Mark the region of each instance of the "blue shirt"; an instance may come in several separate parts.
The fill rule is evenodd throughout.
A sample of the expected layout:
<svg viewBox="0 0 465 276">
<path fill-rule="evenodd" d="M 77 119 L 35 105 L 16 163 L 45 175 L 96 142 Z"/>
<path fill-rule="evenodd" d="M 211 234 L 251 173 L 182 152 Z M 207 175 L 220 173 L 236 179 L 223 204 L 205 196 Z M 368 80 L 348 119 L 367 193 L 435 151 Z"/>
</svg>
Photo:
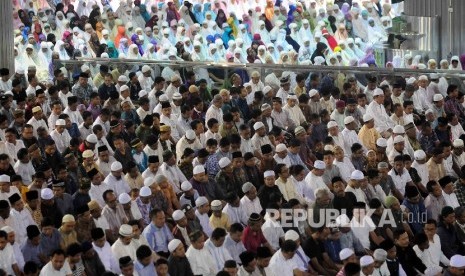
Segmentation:
<svg viewBox="0 0 465 276">
<path fill-rule="evenodd" d="M 134 267 L 137 272 L 139 276 L 156 276 L 157 274 L 153 262 L 149 262 L 151 263 L 147 266 L 142 265 L 137 259 L 134 264 Z"/>
<path fill-rule="evenodd" d="M 166 224 L 161 228 L 156 227 L 153 223 L 151 223 L 144 229 L 143 233 L 142 233 L 147 240 L 149 245 L 153 251 L 158 252 L 169 252 L 168 247 L 168 243 L 174 238 L 171 232 L 167 226 Z"/>
<path fill-rule="evenodd" d="M 26 243 L 22 248 L 21 250 L 23 254 L 24 260 L 26 262 L 31 261 L 38 265 L 40 267 L 43 265 L 40 260 L 38 255 L 42 253 L 39 246 L 37 245 L 38 246 L 33 245 L 29 239 L 28 239 Z"/>
</svg>

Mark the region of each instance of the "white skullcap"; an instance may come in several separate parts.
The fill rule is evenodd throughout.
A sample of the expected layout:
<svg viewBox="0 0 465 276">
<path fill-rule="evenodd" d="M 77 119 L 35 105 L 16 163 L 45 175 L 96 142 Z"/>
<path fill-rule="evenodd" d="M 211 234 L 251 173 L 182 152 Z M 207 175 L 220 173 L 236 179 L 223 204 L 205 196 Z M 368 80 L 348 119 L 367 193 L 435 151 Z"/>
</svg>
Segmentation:
<svg viewBox="0 0 465 276">
<path fill-rule="evenodd" d="M 352 180 L 363 180 L 365 177 L 363 173 L 364 172 L 358 171 L 360 170 L 356 170 L 352 172 L 350 178 Z"/>
<path fill-rule="evenodd" d="M 273 89 L 272 88 L 271 86 L 265 86 L 263 89 L 263 94 L 266 94 Z"/>
<path fill-rule="evenodd" d="M 318 94 L 319 92 L 315 89 L 311 89 L 309 92 L 309 96 L 310 98 Z"/>
<path fill-rule="evenodd" d="M 220 211 L 222 208 L 222 204 L 220 200 L 213 200 L 210 205 L 211 205 L 211 209 L 214 211 Z"/>
<path fill-rule="evenodd" d="M 64 126 L 66 125 L 66 121 L 63 119 L 59 119 L 55 122 L 55 126 Z"/>
<path fill-rule="evenodd" d="M 346 116 L 348 117 L 344 118 L 344 124 L 346 125 L 351 123 L 355 121 L 355 119 L 351 116 Z"/>
<path fill-rule="evenodd" d="M 173 100 L 178 100 L 182 99 L 182 95 L 178 92 L 175 92 L 172 97 Z"/>
<path fill-rule="evenodd" d="M 198 207 L 202 206 L 206 204 L 208 204 L 208 199 L 206 197 L 202 196 L 198 197 L 195 201 L 196 208 L 197 207 Z"/>
<path fill-rule="evenodd" d="M 145 186 L 141 188 L 139 194 L 139 196 L 146 197 L 148 197 L 152 195 L 151 189 L 149 187 Z"/>
<path fill-rule="evenodd" d="M 439 79 L 439 75 L 437 73 L 433 73 L 430 75 L 430 79 L 432 80 L 436 80 Z"/>
<path fill-rule="evenodd" d="M 426 157 L 426 153 L 422 150 L 417 150 L 414 152 L 414 156 L 415 160 L 424 160 Z M 462 145 L 463 147 L 463 143 L 462 141 Z M 455 139 L 454 143 L 456 141 Z"/>
<path fill-rule="evenodd" d="M 148 65 L 144 65 L 142 68 L 142 72 L 145 73 L 151 70 L 151 69 Z"/>
<path fill-rule="evenodd" d="M 218 163 L 220 167 L 221 169 L 222 167 L 222 169 L 226 167 L 230 164 L 231 164 L 231 162 L 229 158 L 228 157 L 224 157 L 220 159 Z"/>
<path fill-rule="evenodd" d="M 271 170 L 268 170 L 264 172 L 264 178 L 272 176 L 275 176 L 275 172 Z"/>
<path fill-rule="evenodd" d="M 173 212 L 172 217 L 174 221 L 178 221 L 184 218 L 185 216 L 184 212 L 180 210 L 177 210 Z"/>
<path fill-rule="evenodd" d="M 166 94 L 162 94 L 161 96 L 160 94 L 159 101 L 161 102 L 165 102 L 169 101 L 169 99 L 167 95 Z"/>
<path fill-rule="evenodd" d="M 320 160 L 318 160 L 314 162 L 314 167 L 315 169 L 324 170 L 326 169 L 326 166 L 324 162 Z"/>
<path fill-rule="evenodd" d="M 401 136 L 396 136 L 394 139 L 394 144 L 402 142 L 405 142 L 405 139 Z"/>
<path fill-rule="evenodd" d="M 387 141 L 386 139 L 381 137 L 382 138 L 378 138 L 376 142 L 376 145 L 380 147 L 387 147 Z"/>
<path fill-rule="evenodd" d="M 288 151 L 287 150 L 287 148 L 285 144 L 281 143 L 282 144 L 278 144 L 276 147 L 276 152 Z"/>
<path fill-rule="evenodd" d="M 384 94 L 383 90 L 379 89 L 381 88 L 376 88 L 373 93 L 373 96 L 385 95 Z"/>
<path fill-rule="evenodd" d="M 144 180 L 144 186 L 147 187 L 151 186 L 154 182 L 154 178 L 153 177 L 149 177 L 145 179 Z"/>
<path fill-rule="evenodd" d="M 119 203 L 124 204 L 126 204 L 130 202 L 131 200 L 130 196 L 126 193 L 121 193 L 118 198 Z"/>
<path fill-rule="evenodd" d="M 8 226 L 5 226 L 1 228 L 1 230 L 6 232 L 8 234 L 14 232 L 14 229 L 12 227 Z"/>
<path fill-rule="evenodd" d="M 428 77 L 425 75 L 421 75 L 419 78 L 419 80 L 428 80 Z"/>
<path fill-rule="evenodd" d="M 361 257 L 360 260 L 360 265 L 361 267 L 365 267 L 370 265 L 374 263 L 374 261 L 373 257 L 372 257 L 368 255 Z"/>
<path fill-rule="evenodd" d="M 409 84 L 414 84 L 416 80 L 414 77 L 409 77 L 411 78 L 407 79 L 406 83 Z"/>
<path fill-rule="evenodd" d="M 338 127 L 338 126 L 337 122 L 333 121 L 329 121 L 327 124 L 327 128 L 329 129 L 333 127 Z"/>
<path fill-rule="evenodd" d="M 106 29 L 105 29 L 103 30 L 102 31 L 102 35 L 108 35 L 109 33 L 110 32 Z"/>
<path fill-rule="evenodd" d="M 129 87 L 126 85 L 122 85 L 120 88 L 120 93 L 122 91 L 129 90 Z"/>
<path fill-rule="evenodd" d="M 118 81 L 121 82 L 127 82 L 128 80 L 128 78 L 124 75 L 122 75 L 118 77 Z"/>
<path fill-rule="evenodd" d="M 187 130 L 185 135 L 188 140 L 194 140 L 196 137 L 194 130 L 190 129 L 188 130 Z"/>
<path fill-rule="evenodd" d="M 430 114 L 434 114 L 434 111 L 431 109 L 429 109 L 425 111 L 425 115 Z"/>
<path fill-rule="evenodd" d="M 84 63 L 81 67 L 81 71 L 84 72 L 88 71 L 90 69 L 89 66 L 88 66 L 85 64 Z"/>
<path fill-rule="evenodd" d="M 373 256 L 376 261 L 379 261 L 384 262 L 386 260 L 387 256 L 387 252 L 383 249 L 379 248 L 374 251 Z"/>
<path fill-rule="evenodd" d="M 132 226 L 131 226 L 127 224 L 122 224 L 119 229 L 119 235 L 126 237 L 134 235 L 133 234 L 133 230 Z"/>
<path fill-rule="evenodd" d="M 123 168 L 121 163 L 118 161 L 114 161 L 111 165 L 110 167 L 111 171 L 115 171 L 122 170 L 122 168 Z"/>
<path fill-rule="evenodd" d="M 175 251 L 182 243 L 179 239 L 174 239 L 170 241 L 168 245 L 168 249 L 170 252 L 171 253 Z"/>
<path fill-rule="evenodd" d="M 90 134 L 86 137 L 86 141 L 90 143 L 94 144 L 98 143 L 98 139 L 96 135 L 94 134 Z"/>
<path fill-rule="evenodd" d="M 138 94 L 139 98 L 141 98 L 147 95 L 148 95 L 147 91 L 143 90 L 140 90 Z"/>
<path fill-rule="evenodd" d="M 298 233 L 294 230 L 288 230 L 285 234 L 285 240 L 290 240 L 294 241 L 299 240 L 300 237 Z"/>
<path fill-rule="evenodd" d="M 53 192 L 50 188 L 46 188 L 41 190 L 41 198 L 44 200 L 49 200 L 53 198 L 54 197 Z"/>
<path fill-rule="evenodd" d="M 354 255 L 354 251 L 352 249 L 348 248 L 343 248 L 345 249 L 342 249 L 339 253 L 340 260 L 343 261 L 347 259 L 351 256 Z"/>
<path fill-rule="evenodd" d="M 247 182 L 243 184 L 242 187 L 242 191 L 243 193 L 247 193 L 248 192 L 254 188 L 254 186 L 251 182 Z"/>
<path fill-rule="evenodd" d="M 3 183 L 9 183 L 10 181 L 10 176 L 3 174 L 5 175 L 0 175 L 0 182 Z"/>
<path fill-rule="evenodd" d="M 75 222 L 75 220 L 74 216 L 70 214 L 65 214 L 67 215 L 64 215 L 62 219 L 62 223 L 73 222 Z"/>
<path fill-rule="evenodd" d="M 266 126 L 264 124 L 263 122 L 257 122 L 255 123 L 254 123 L 253 127 L 255 131 L 256 131 L 261 128 Z"/>
<path fill-rule="evenodd" d="M 398 134 L 403 134 L 405 133 L 405 129 L 404 127 L 400 125 L 396 125 L 393 129 L 393 133 Z"/>
<path fill-rule="evenodd" d="M 185 192 L 190 190 L 192 189 L 192 185 L 189 181 L 185 181 L 183 182 L 182 182 L 181 186 L 181 190 Z"/>
<path fill-rule="evenodd" d="M 444 97 L 440 94 L 434 94 L 433 99 L 434 102 L 437 102 L 444 99 Z"/>
<path fill-rule="evenodd" d="M 193 172 L 194 175 L 202 173 L 205 173 L 205 169 L 203 165 L 198 165 L 194 167 Z"/>
<path fill-rule="evenodd" d="M 453 147 L 456 148 L 464 147 L 464 141 L 461 139 L 455 139 L 453 142 Z"/>
<path fill-rule="evenodd" d="M 465 256 L 459 255 L 455 255 L 451 257 L 450 261 L 450 265 L 451 267 L 460 268 L 465 267 Z"/>
<path fill-rule="evenodd" d="M 370 121 L 374 119 L 372 115 L 368 114 L 364 114 L 363 117 L 363 121 L 366 122 Z"/>
</svg>

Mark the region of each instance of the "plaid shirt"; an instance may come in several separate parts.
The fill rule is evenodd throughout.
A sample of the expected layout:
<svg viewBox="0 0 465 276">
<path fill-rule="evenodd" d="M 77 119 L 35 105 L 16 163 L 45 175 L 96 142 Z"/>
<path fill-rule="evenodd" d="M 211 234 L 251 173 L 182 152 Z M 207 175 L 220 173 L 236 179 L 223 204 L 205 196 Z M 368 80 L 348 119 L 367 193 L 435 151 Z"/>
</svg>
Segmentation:
<svg viewBox="0 0 465 276">
<path fill-rule="evenodd" d="M 460 179 L 458 179 L 454 184 L 454 193 L 456 194 L 458 201 L 460 205 L 461 206 L 465 206 L 465 184 L 462 184 Z"/>
</svg>

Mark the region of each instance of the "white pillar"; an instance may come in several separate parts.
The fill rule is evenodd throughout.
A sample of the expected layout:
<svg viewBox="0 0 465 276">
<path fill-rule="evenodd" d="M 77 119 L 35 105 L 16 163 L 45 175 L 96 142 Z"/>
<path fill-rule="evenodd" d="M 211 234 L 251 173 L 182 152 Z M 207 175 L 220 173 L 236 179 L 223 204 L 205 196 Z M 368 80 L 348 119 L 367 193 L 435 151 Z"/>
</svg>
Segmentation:
<svg viewBox="0 0 465 276">
<path fill-rule="evenodd" d="M 12 17 L 13 9 L 12 0 L 0 0 L 0 62 L 0 68 L 9 68 L 10 72 L 14 72 L 14 44 L 13 21 L 13 15 Z"/>
</svg>

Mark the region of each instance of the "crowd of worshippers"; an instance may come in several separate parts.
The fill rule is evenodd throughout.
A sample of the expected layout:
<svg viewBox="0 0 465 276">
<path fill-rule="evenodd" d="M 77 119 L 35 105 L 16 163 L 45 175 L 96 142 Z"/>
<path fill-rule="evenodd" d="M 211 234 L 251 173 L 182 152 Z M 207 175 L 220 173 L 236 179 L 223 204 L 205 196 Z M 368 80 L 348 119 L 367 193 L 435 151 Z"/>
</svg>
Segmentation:
<svg viewBox="0 0 465 276">
<path fill-rule="evenodd" d="M 0 269 L 9 275 L 107 275 L 380 275 L 462 275 L 465 268 L 465 210 L 464 95 L 454 81 L 435 74 L 417 76 L 385 76 L 319 73 L 270 72 L 264 77 L 254 70 L 251 81 L 245 82 L 238 73 L 231 73 L 229 89 L 212 89 L 189 68 L 163 68 L 162 72 L 172 72 L 169 79 L 159 76 L 152 78 L 153 68 L 145 64 L 133 71 L 122 65 L 112 67 L 101 65 L 98 74 L 92 74 L 86 64 L 76 79 L 71 81 L 58 68 L 51 83 L 40 83 L 33 69 L 24 74 L 0 69 L 0 196 Z M 279 214 L 290 211 L 307 213 L 305 221 Z M 324 212 L 335 210 L 341 213 L 330 221 Z M 438 87 L 442 79 L 448 83 L 445 96 Z M 385 223 L 385 213 L 390 213 L 390 224 Z"/>
<path fill-rule="evenodd" d="M 78 0 L 74 1 L 15 0 L 13 16 L 15 69 L 27 72 L 29 67 L 34 68 L 40 81 L 47 81 L 53 78 L 56 62 L 79 58 L 134 59 L 166 61 L 181 61 L 247 63 L 301 65 L 318 65 L 364 67 L 373 66 L 393 68 L 448 69 L 461 70 L 465 62 L 465 56 L 454 56 L 438 61 L 417 55 L 396 56 L 386 64 L 375 59 L 375 50 L 379 44 L 388 43 L 394 19 L 403 13 L 403 1 L 396 0 L 374 1 L 365 0 L 343 1 L 312 0 L 308 1 L 280 0 L 233 1 L 229 3 L 220 0 L 204 3 L 184 1 L 144 3 L 139 0 L 109 1 Z M 209 68 L 196 68 L 195 73 L 210 84 L 227 82 L 227 77 L 220 71 Z M 64 73 L 72 77 L 78 73 L 78 68 L 68 67 Z M 89 67 L 93 74 L 98 74 L 99 65 Z"/>
</svg>

